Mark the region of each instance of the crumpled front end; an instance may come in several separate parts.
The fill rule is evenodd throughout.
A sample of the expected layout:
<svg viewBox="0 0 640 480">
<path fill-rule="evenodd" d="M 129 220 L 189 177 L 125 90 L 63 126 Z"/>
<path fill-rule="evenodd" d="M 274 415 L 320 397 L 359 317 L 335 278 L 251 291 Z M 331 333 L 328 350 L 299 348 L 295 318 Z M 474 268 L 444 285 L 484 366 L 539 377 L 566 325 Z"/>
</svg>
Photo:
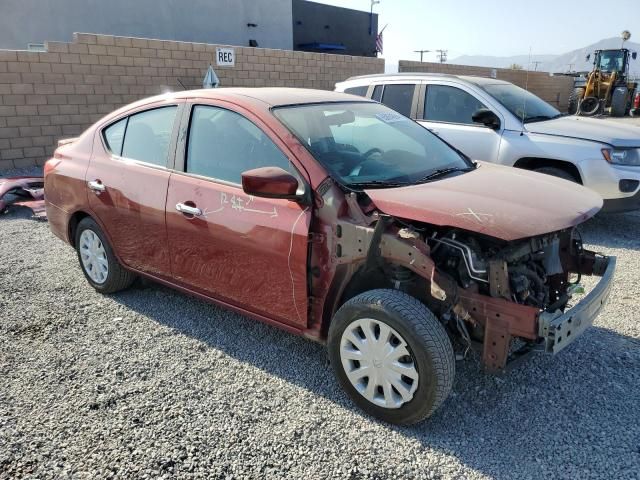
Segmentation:
<svg viewBox="0 0 640 480">
<path fill-rule="evenodd" d="M 456 328 L 468 343 L 482 344 L 482 360 L 487 370 L 498 371 L 532 351 L 543 351 L 555 354 L 562 350 L 582 334 L 593 322 L 609 297 L 616 265 L 616 257 L 607 257 L 585 249 L 575 230 L 570 229 L 530 239 L 491 246 L 492 241 L 479 241 L 471 236 L 443 237 L 430 240 L 435 246 L 432 252 L 436 265 L 456 280 L 460 303 L 467 315 L 462 323 L 456 318 Z M 596 287 L 571 308 L 567 308 L 571 301 L 585 292 L 580 282 L 583 275 L 602 277 Z"/>
</svg>

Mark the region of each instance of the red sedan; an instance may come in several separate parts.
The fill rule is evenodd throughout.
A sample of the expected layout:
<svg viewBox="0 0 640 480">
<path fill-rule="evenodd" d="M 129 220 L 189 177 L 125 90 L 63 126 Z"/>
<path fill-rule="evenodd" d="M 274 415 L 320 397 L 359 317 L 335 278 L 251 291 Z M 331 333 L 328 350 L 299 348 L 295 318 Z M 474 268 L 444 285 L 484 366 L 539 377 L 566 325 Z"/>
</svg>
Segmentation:
<svg viewBox="0 0 640 480">
<path fill-rule="evenodd" d="M 413 121 L 375 102 L 341 93 L 308 90 L 267 88 L 188 91 L 141 100 L 106 116 L 77 138 L 63 141 L 45 167 L 46 209 L 52 231 L 78 251 L 79 263 L 89 283 L 99 292 L 110 293 L 129 287 L 138 274 L 314 340 L 326 341 L 337 378 L 358 405 L 385 421 L 408 424 L 427 418 L 445 400 L 452 386 L 454 371 L 453 337 L 464 349 L 479 347 L 485 368 L 498 371 L 530 351 L 559 352 L 587 329 L 608 297 L 616 261 L 584 249 L 574 227 L 597 213 L 603 202 L 594 192 L 563 180 L 525 171 L 474 162 Z M 603 276 L 597 286 L 572 309 L 566 308 L 581 274 Z"/>
</svg>

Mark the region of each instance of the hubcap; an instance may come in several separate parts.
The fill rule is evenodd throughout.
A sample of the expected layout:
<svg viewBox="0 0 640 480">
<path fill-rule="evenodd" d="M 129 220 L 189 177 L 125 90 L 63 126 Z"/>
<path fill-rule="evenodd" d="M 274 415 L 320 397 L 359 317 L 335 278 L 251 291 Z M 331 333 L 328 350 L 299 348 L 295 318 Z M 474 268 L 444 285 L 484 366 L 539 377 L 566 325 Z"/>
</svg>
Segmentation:
<svg viewBox="0 0 640 480">
<path fill-rule="evenodd" d="M 418 386 L 419 376 L 412 355 L 406 342 L 399 333 L 381 321 L 366 318 L 354 321 L 346 328 L 341 337 L 340 354 L 343 367 L 346 374 L 351 383 L 361 395 L 371 402 L 379 406 L 391 409 L 397 409 L 412 399 Z"/>
<path fill-rule="evenodd" d="M 106 281 L 108 274 L 108 262 L 104 245 L 96 233 L 88 229 L 82 232 L 80 236 L 80 254 L 82 266 L 89 277 L 96 283 L 101 284 Z"/>
</svg>

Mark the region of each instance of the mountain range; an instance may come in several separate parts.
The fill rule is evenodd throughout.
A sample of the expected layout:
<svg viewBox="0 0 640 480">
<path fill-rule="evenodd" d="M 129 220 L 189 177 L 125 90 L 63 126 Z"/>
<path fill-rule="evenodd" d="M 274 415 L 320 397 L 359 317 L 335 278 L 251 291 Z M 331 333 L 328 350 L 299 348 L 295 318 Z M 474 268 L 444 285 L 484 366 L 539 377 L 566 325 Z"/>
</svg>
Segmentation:
<svg viewBox="0 0 640 480">
<path fill-rule="evenodd" d="M 593 55 L 590 61 L 586 61 L 585 57 L 589 53 L 593 54 L 594 50 L 601 49 L 618 49 L 621 45 L 621 40 L 618 36 L 610 38 L 603 39 L 591 45 L 562 54 L 556 55 L 532 55 L 530 68 L 540 71 L 545 71 L 557 73 L 564 73 L 568 71 L 589 71 L 592 67 Z M 494 56 L 464 55 L 450 60 L 449 63 L 476 66 L 500 68 L 508 68 L 514 63 L 526 68 L 529 63 L 529 55 L 520 55 L 504 57 Z M 630 75 L 640 77 L 640 43 L 626 41 L 624 47 L 632 51 L 637 51 L 639 54 L 637 60 L 631 60 L 630 69 Z M 539 62 L 536 67 L 533 62 Z"/>
</svg>

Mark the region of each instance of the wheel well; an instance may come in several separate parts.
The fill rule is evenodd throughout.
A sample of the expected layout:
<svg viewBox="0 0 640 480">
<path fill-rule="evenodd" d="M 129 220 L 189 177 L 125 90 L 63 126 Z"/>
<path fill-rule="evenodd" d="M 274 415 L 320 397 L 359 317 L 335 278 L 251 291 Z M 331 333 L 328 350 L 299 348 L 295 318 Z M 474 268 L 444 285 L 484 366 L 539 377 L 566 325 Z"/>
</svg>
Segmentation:
<svg viewBox="0 0 640 480">
<path fill-rule="evenodd" d="M 357 270 L 347 282 L 337 302 L 333 302 L 333 308 L 330 309 L 332 313 L 325 312 L 326 316 L 324 320 L 322 329 L 325 336 L 328 331 L 330 323 L 336 311 L 349 300 L 366 291 L 378 289 L 397 289 L 409 294 L 425 304 L 429 307 L 431 302 L 427 295 L 428 289 L 426 280 L 400 265 L 384 261 L 379 267 L 367 271 L 364 265 Z"/>
<path fill-rule="evenodd" d="M 579 170 L 575 165 L 569 162 L 560 160 L 539 158 L 524 157 L 520 159 L 513 165 L 515 168 L 519 168 L 527 170 L 535 170 L 539 168 L 548 167 L 557 168 L 566 172 L 573 176 L 579 184 L 583 184 Z"/>
<path fill-rule="evenodd" d="M 69 221 L 68 228 L 68 235 L 69 243 L 75 248 L 75 236 L 77 227 L 81 220 L 85 218 L 91 216 L 84 211 L 79 211 L 74 213 L 71 217 Z"/>
</svg>

